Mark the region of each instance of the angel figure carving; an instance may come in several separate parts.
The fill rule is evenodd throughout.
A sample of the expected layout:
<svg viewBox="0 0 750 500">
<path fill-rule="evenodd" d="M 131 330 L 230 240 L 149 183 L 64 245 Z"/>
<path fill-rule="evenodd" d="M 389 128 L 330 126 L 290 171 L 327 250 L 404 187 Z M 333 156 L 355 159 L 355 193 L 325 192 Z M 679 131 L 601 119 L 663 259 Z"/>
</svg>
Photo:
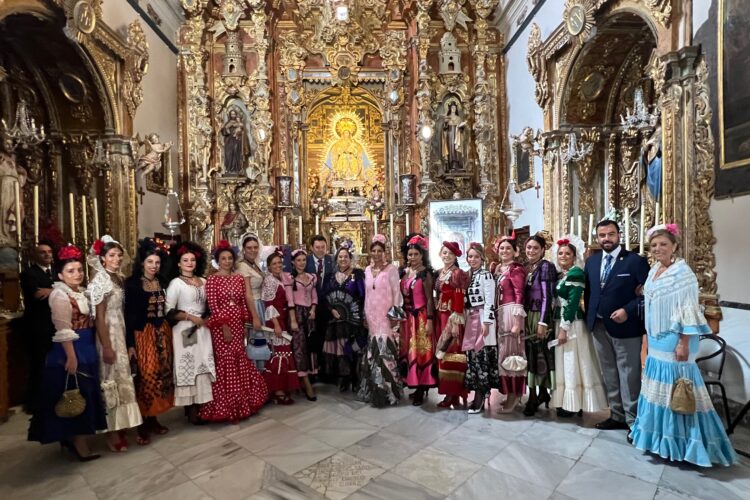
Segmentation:
<svg viewBox="0 0 750 500">
<path fill-rule="evenodd" d="M 173 145 L 172 141 L 162 143 L 158 134 L 152 133 L 147 135 L 144 141 L 139 141 L 139 145 L 145 145 L 145 153 L 137 159 L 137 168 L 139 172 L 142 184 L 145 182 L 146 176 L 154 172 L 159 172 L 162 168 L 162 155 L 169 152 Z"/>
</svg>

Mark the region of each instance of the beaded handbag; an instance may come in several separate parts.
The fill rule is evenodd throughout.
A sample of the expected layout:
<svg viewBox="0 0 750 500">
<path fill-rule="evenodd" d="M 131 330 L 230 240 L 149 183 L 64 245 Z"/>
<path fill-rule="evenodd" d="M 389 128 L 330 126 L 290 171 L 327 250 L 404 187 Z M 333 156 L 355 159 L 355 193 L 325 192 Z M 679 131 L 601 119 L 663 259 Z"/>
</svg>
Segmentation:
<svg viewBox="0 0 750 500">
<path fill-rule="evenodd" d="M 76 389 L 67 389 L 69 377 L 70 373 L 66 374 L 65 389 L 60 399 L 56 404 L 54 408 L 55 413 L 58 417 L 65 418 L 71 418 L 76 417 L 82 414 L 86 407 L 86 401 L 80 392 L 78 381 L 77 374 L 73 374 L 76 384 Z"/>
</svg>

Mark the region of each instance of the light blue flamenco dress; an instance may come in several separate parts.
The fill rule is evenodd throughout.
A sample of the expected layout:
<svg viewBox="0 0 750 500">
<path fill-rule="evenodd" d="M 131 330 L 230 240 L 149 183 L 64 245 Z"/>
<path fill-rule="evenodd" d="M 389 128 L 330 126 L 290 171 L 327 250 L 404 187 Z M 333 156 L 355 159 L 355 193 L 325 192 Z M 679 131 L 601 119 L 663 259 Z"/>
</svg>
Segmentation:
<svg viewBox="0 0 750 500">
<path fill-rule="evenodd" d="M 655 280 L 654 275 L 662 265 L 658 264 L 652 268 L 644 287 L 646 328 L 648 333 L 648 355 L 643 376 L 641 393 L 638 402 L 638 413 L 630 435 L 636 448 L 653 453 L 672 461 L 686 461 L 700 466 L 709 467 L 714 463 L 729 466 L 738 459 L 715 410 L 695 360 L 698 351 L 699 335 L 711 333 L 698 302 L 698 285 L 695 275 L 683 259 L 679 259 Z M 696 413 L 688 415 L 675 413 L 670 407 L 672 389 L 677 379 L 685 377 L 693 382 L 696 405 Z M 689 336 L 689 359 L 684 362 L 676 361 L 674 352 L 681 334 Z"/>
</svg>

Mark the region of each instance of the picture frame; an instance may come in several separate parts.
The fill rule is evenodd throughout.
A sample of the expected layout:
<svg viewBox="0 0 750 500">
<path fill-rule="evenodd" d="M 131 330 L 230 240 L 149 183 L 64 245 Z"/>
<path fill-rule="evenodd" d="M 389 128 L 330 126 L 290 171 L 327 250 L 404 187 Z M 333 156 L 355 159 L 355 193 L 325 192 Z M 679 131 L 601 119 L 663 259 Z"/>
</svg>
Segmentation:
<svg viewBox="0 0 750 500">
<path fill-rule="evenodd" d="M 171 166 L 170 157 L 172 153 L 172 148 L 167 153 L 162 155 L 161 160 L 162 164 L 161 167 L 156 169 L 145 176 L 146 189 L 151 192 L 157 193 L 166 196 L 168 193 L 168 181 L 166 173 Z"/>
<path fill-rule="evenodd" d="M 466 260 L 466 252 L 471 242 L 484 242 L 483 227 L 483 199 L 472 199 L 438 200 L 429 202 L 429 252 L 430 262 L 435 269 L 442 266 L 439 255 L 443 241 L 454 241 L 458 243 L 463 254 L 457 261 L 462 270 L 468 270 L 469 266 Z"/>
<path fill-rule="evenodd" d="M 750 40 L 745 34 L 750 26 L 750 11 L 743 0 L 719 0 L 717 20 L 718 41 L 717 46 L 719 137 L 719 166 L 722 171 L 750 165 L 750 91 L 750 70 L 745 63 L 747 51 L 750 47 Z"/>
</svg>

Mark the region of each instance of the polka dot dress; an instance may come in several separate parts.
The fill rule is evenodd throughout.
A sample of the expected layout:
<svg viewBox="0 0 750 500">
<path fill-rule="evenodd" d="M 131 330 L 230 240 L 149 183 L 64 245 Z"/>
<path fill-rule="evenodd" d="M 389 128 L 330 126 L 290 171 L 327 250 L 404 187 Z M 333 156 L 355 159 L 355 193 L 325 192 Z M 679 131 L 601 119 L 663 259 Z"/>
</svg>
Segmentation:
<svg viewBox="0 0 750 500">
<path fill-rule="evenodd" d="M 206 293 L 210 314 L 208 325 L 211 333 L 216 370 L 216 380 L 213 386 L 213 401 L 202 406 L 199 414 L 202 419 L 210 421 L 235 421 L 244 419 L 257 412 L 268 398 L 268 390 L 265 382 L 254 365 L 246 356 L 244 346 L 244 322 L 250 318 L 245 301 L 245 284 L 241 275 L 226 276 L 214 275 L 208 278 L 206 285 Z M 230 343 L 224 340 L 222 325 L 229 326 L 232 337 Z"/>
</svg>

